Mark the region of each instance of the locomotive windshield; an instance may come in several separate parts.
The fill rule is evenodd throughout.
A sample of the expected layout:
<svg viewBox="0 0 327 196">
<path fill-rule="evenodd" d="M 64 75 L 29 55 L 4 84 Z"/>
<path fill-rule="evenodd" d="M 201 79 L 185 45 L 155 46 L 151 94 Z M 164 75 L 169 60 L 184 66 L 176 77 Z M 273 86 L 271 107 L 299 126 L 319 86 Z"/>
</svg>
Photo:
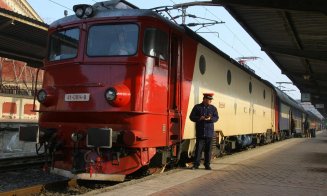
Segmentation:
<svg viewBox="0 0 327 196">
<path fill-rule="evenodd" d="M 92 26 L 89 30 L 88 40 L 87 47 L 87 56 L 126 56 L 135 55 L 137 51 L 138 33 L 138 26 L 135 24 L 121 24 L 117 25 L 108 24 L 104 25 L 100 25 Z"/>
<path fill-rule="evenodd" d="M 55 32 L 51 35 L 50 40 L 50 42 L 49 61 L 53 61 L 67 59 L 73 58 L 77 56 L 77 52 L 78 48 L 80 31 L 78 28 L 72 28 L 74 29 L 63 30 Z"/>
</svg>

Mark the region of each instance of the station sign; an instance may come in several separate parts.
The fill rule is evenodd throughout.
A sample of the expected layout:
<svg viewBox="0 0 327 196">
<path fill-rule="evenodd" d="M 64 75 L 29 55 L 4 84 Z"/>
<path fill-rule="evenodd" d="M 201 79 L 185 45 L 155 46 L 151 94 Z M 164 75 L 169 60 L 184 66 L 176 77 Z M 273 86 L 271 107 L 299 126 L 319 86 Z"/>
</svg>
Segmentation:
<svg viewBox="0 0 327 196">
<path fill-rule="evenodd" d="M 311 94 L 309 93 L 301 93 L 301 102 L 311 102 Z"/>
</svg>

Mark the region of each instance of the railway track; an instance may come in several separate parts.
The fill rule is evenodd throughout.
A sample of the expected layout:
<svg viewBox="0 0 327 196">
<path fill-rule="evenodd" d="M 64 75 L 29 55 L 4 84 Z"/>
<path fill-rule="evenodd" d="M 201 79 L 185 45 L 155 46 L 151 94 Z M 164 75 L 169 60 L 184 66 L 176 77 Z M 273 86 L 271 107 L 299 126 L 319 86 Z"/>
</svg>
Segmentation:
<svg viewBox="0 0 327 196">
<path fill-rule="evenodd" d="M 17 170 L 31 168 L 36 168 L 41 166 L 45 164 L 46 163 L 45 158 L 44 156 L 24 156 L 20 157 L 16 157 L 6 158 L 0 159 L 0 172 L 14 171 Z"/>
<path fill-rule="evenodd" d="M 56 189 L 64 188 L 64 189 L 68 187 L 72 188 L 77 186 L 77 184 L 76 180 L 59 180 L 61 181 L 52 182 L 44 184 L 39 184 L 22 188 L 11 190 L 3 192 L 0 192 L 0 196 L 18 196 L 35 195 L 39 195 L 46 190 L 51 190 L 55 188 Z M 49 195 L 51 194 L 47 194 L 45 195 Z"/>
<path fill-rule="evenodd" d="M 144 176 L 141 175 L 137 176 L 131 176 L 127 178 L 125 182 L 121 183 L 89 181 L 83 180 L 69 179 L 61 177 L 42 171 L 41 167 L 37 169 L 33 172 L 33 169 L 30 169 L 31 165 L 35 166 L 44 164 L 44 157 L 39 157 L 31 156 L 29 157 L 13 158 L 2 160 L 0 160 L 0 170 L 6 168 L 10 170 L 18 170 L 18 168 L 26 168 L 26 171 L 22 170 L 22 173 L 14 172 L 6 172 L 5 176 L 14 175 L 16 179 L 19 178 L 16 182 L 12 181 L 8 183 L 10 188 L 5 189 L 1 190 L 1 178 L 5 178 L 0 175 L 0 196 L 40 195 L 48 196 L 49 195 L 69 195 L 84 194 L 94 190 L 104 188 L 108 189 L 126 185 L 127 184 L 134 183 L 148 179 L 150 179 L 163 172 L 168 173 L 175 172 L 175 170 L 184 169 L 186 168 L 160 168 L 148 171 L 151 173 L 144 173 Z M 25 184 L 15 187 L 10 187 L 11 185 L 20 181 L 24 181 L 24 176 L 28 176 L 25 180 Z M 245 150 L 232 153 L 235 154 L 241 153 Z M 8 164 L 12 164 L 9 168 Z M 25 174 L 30 171 L 32 173 Z M 37 177 L 40 180 L 36 180 Z M 6 178 L 4 181 L 8 181 Z M 18 161 L 14 164 L 12 163 Z M 21 165 L 26 164 L 23 166 Z"/>
</svg>

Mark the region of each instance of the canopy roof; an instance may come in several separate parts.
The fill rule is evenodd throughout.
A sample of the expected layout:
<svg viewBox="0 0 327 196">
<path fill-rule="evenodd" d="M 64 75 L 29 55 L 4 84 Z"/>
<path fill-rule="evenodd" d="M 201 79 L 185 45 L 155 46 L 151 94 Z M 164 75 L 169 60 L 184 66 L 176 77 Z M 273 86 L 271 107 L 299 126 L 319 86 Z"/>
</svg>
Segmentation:
<svg viewBox="0 0 327 196">
<path fill-rule="evenodd" d="M 22 61 L 27 62 L 29 66 L 35 67 L 39 67 L 43 66 L 43 60 L 45 56 L 46 52 L 47 34 L 48 25 L 39 21 L 35 20 L 5 9 L 0 8 L 0 56 L 13 59 Z"/>
</svg>

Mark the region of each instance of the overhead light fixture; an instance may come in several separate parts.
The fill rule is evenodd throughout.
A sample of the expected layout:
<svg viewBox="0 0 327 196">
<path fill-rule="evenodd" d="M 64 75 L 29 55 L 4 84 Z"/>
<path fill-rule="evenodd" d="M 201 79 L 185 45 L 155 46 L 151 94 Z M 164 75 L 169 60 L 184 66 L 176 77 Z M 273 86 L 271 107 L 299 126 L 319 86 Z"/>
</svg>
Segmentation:
<svg viewBox="0 0 327 196">
<path fill-rule="evenodd" d="M 85 18 L 92 17 L 94 13 L 93 7 L 91 5 L 83 4 L 78 4 L 80 5 L 75 5 L 73 6 L 73 10 L 78 18 Z"/>
</svg>

